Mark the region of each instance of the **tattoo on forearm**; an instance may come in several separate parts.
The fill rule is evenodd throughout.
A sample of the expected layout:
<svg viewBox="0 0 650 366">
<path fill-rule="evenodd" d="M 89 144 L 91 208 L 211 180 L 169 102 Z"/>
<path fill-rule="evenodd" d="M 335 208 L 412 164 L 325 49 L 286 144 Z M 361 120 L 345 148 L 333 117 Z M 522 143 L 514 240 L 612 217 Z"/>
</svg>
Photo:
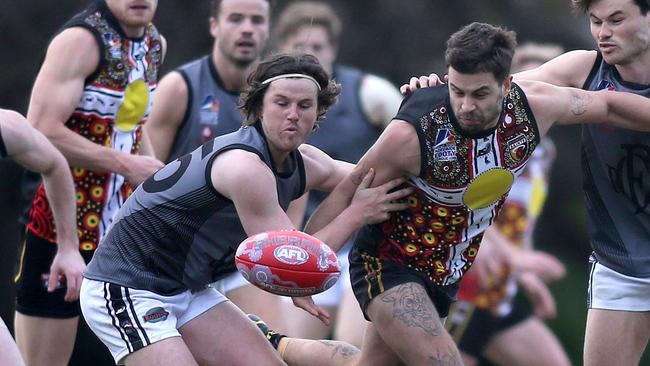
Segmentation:
<svg viewBox="0 0 650 366">
<path fill-rule="evenodd" d="M 348 359 L 359 353 L 360 351 L 359 349 L 351 345 L 345 343 L 325 340 L 319 340 L 318 342 L 326 346 L 326 347 L 333 348 L 330 358 L 332 359 L 336 357 L 337 354 L 340 354 L 343 359 Z"/>
<path fill-rule="evenodd" d="M 461 358 L 458 352 L 454 349 L 452 347 L 448 347 L 447 352 L 442 351 L 438 351 L 436 356 L 430 356 L 429 359 L 430 365 L 435 366 L 463 366 Z"/>
<path fill-rule="evenodd" d="M 425 290 L 420 286 L 413 283 L 408 283 L 394 288 L 388 291 L 380 298 L 382 302 L 393 304 L 393 316 L 409 327 L 413 327 L 420 328 L 428 334 L 432 336 L 437 336 L 441 334 L 442 326 L 435 309 Z"/>
<path fill-rule="evenodd" d="M 583 114 L 587 111 L 587 107 L 590 102 L 590 96 L 582 94 L 574 90 L 571 94 L 571 111 L 574 116 L 579 116 Z"/>
</svg>

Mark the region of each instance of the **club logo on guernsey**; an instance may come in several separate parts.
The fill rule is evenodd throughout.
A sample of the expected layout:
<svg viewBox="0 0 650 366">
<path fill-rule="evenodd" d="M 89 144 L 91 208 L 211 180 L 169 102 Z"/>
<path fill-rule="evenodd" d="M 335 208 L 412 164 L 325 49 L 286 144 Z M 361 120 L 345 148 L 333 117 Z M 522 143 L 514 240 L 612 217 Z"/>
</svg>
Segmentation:
<svg viewBox="0 0 650 366">
<path fill-rule="evenodd" d="M 437 161 L 453 161 L 457 160 L 457 152 L 455 143 L 455 139 L 453 133 L 448 129 L 441 129 L 437 131 L 437 133 L 434 148 L 434 159 Z"/>
<path fill-rule="evenodd" d="M 207 95 L 201 104 L 199 117 L 201 125 L 217 125 L 219 121 L 219 117 L 220 103 L 216 98 L 211 95 Z"/>
<path fill-rule="evenodd" d="M 164 309 L 165 308 L 160 307 L 156 307 L 147 311 L 147 312 L 143 317 L 143 318 L 145 322 L 154 323 L 164 321 L 168 318 L 169 312 Z"/>
<path fill-rule="evenodd" d="M 309 255 L 305 249 L 291 245 L 282 245 L 275 248 L 274 253 L 274 257 L 281 262 L 286 264 L 293 265 L 300 265 L 306 263 L 309 259 Z"/>
</svg>

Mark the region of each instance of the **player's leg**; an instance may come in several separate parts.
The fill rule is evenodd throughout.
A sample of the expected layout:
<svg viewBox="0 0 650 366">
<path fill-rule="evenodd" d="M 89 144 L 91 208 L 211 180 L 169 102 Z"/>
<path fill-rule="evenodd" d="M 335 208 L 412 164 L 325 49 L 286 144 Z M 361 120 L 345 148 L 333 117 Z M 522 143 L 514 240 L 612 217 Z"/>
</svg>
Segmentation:
<svg viewBox="0 0 650 366">
<path fill-rule="evenodd" d="M 493 335 L 494 324 L 493 323 L 494 317 L 477 308 L 471 301 L 457 301 L 451 305 L 445 324 L 446 329 L 458 347 L 465 366 L 474 366 L 478 365 L 480 357 L 487 342 Z"/>
<path fill-rule="evenodd" d="M 282 297 L 264 291 L 247 282 L 239 272 L 235 272 L 214 284 L 217 289 L 222 293 L 244 312 L 249 313 L 257 314 L 271 326 L 279 331 L 285 332 L 289 332 L 290 326 L 286 313 L 286 309 L 294 307 L 292 303 L 284 301 Z"/>
<path fill-rule="evenodd" d="M 650 278 L 643 278 L 627 276 L 617 272 L 599 263 L 596 258 L 592 255 L 589 288 L 589 308 L 585 333 L 584 360 L 584 365 L 589 366 L 611 365 L 615 364 L 623 366 L 638 364 L 650 337 Z"/>
<path fill-rule="evenodd" d="M 405 364 L 414 366 L 435 364 L 456 365 L 462 364 L 459 352 L 449 333 L 445 330 L 438 312 L 423 285 L 413 282 L 406 282 L 391 288 L 380 294 L 369 303 L 367 312 L 377 333 L 381 336 L 383 340 L 399 357 Z"/>
<path fill-rule="evenodd" d="M 59 319 L 31 316 L 26 315 L 16 312 L 14 325 L 17 345 L 26 362 L 26 365 L 43 365 L 45 364 L 55 366 L 59 365 L 63 366 L 67 365 L 73 350 L 76 333 L 79 317 L 64 319 Z"/>
<path fill-rule="evenodd" d="M 73 350 L 79 317 L 78 302 L 71 303 L 63 301 L 66 289 L 64 282 L 52 293 L 47 293 L 47 285 L 49 280 L 49 268 L 57 249 L 56 245 L 49 242 L 27 231 L 20 255 L 19 271 L 16 277 L 16 300 L 15 333 L 17 345 L 27 365 L 42 365 L 63 366 L 67 365 Z"/>
<path fill-rule="evenodd" d="M 641 357 L 647 345 L 650 335 L 650 312 L 636 312 L 596 309 L 589 309 L 587 319 L 584 350 L 584 366 L 591 366 L 611 365 L 626 366 L 638 365 Z"/>
<path fill-rule="evenodd" d="M 303 310 L 293 305 L 292 300 L 288 299 L 286 301 L 287 306 L 284 310 L 286 319 L 292 319 L 289 325 L 290 331 L 285 334 L 291 334 L 294 338 L 314 339 L 326 339 L 330 337 L 331 331 L 331 327 L 328 327 L 317 318 Z M 328 312 L 331 317 L 332 324 L 335 324 L 338 314 L 338 308 L 334 306 L 326 306 L 314 299 L 315 303 Z"/>
<path fill-rule="evenodd" d="M 180 329 L 183 339 L 190 349 L 196 360 L 202 365 L 285 365 L 279 355 L 256 327 L 241 310 L 228 300 L 215 306 L 185 323 Z"/>
<path fill-rule="evenodd" d="M 543 322 L 534 316 L 529 318 L 515 325 L 496 334 L 487 344 L 484 351 L 485 356 L 493 363 L 504 366 L 517 366 L 521 365 L 532 366 L 567 366 L 571 363 L 558 340 Z"/>
<path fill-rule="evenodd" d="M 199 366 L 182 338 L 177 336 L 164 339 L 139 350 L 129 355 L 124 361 L 124 365 L 129 366 L 172 366 L 176 365 Z"/>
<path fill-rule="evenodd" d="M 264 321 L 254 314 L 249 314 L 248 317 L 258 328 L 271 345 L 275 348 L 283 360 L 292 366 L 353 366 L 357 364 L 360 354 L 359 349 L 343 342 L 326 340 L 317 340 L 288 337 L 271 329 Z"/>
<path fill-rule="evenodd" d="M 1 318 L 0 320 L 0 365 L 15 366 L 23 366 L 24 364 L 23 360 L 17 347 L 14 341 L 5 324 Z"/>
<path fill-rule="evenodd" d="M 346 270 L 338 281 L 342 283 L 342 297 L 338 308 L 337 315 L 334 325 L 334 339 L 352 344 L 357 347 L 361 347 L 365 329 L 369 323 L 365 320 L 359 304 L 354 295 L 349 279 L 349 275 Z"/>
</svg>

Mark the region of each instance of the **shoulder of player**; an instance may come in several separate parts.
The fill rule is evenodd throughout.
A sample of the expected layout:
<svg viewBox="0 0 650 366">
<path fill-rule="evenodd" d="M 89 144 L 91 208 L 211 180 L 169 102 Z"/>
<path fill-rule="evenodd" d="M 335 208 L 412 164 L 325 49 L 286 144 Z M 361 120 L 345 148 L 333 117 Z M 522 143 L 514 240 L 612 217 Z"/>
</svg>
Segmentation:
<svg viewBox="0 0 650 366">
<path fill-rule="evenodd" d="M 448 98 L 448 86 L 446 84 L 438 86 L 418 89 L 406 96 L 400 108 L 400 112 L 407 111 L 421 115 L 425 114 L 439 106 L 439 104 Z"/>
<path fill-rule="evenodd" d="M 240 149 L 233 149 L 220 153 L 215 159 L 211 168 L 211 179 L 214 186 L 220 193 L 231 199 L 236 192 L 248 192 L 248 194 L 258 193 L 260 189 L 271 185 L 275 178 L 271 169 L 262 161 L 260 157 L 253 152 Z"/>
<path fill-rule="evenodd" d="M 414 145 L 419 146 L 419 141 L 416 130 L 412 124 L 407 121 L 397 119 L 393 119 L 389 125 L 385 129 L 378 140 L 373 149 L 380 149 L 384 158 L 389 159 L 401 156 L 403 151 Z M 387 154 L 387 150 L 389 152 L 393 151 L 395 154 Z"/>
<path fill-rule="evenodd" d="M 173 98 L 174 104 L 177 106 L 184 106 L 184 101 L 186 101 L 188 97 L 188 86 L 186 81 L 181 72 L 177 70 L 173 70 L 161 78 L 156 88 L 156 98 L 163 94 L 168 99 Z"/>
<path fill-rule="evenodd" d="M 72 27 L 64 30 L 53 38 L 48 48 L 46 56 L 45 63 L 52 62 L 56 63 L 57 68 L 65 68 L 68 64 L 68 68 L 82 72 L 87 72 L 88 75 L 95 71 L 100 61 L 100 47 L 95 37 L 90 30 L 82 27 Z"/>
</svg>

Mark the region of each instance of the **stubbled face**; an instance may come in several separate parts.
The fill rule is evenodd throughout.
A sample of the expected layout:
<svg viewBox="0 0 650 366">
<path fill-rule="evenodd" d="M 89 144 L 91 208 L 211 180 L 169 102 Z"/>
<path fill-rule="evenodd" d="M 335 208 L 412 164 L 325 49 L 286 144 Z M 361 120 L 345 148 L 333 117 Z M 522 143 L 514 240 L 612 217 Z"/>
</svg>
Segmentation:
<svg viewBox="0 0 650 366">
<path fill-rule="evenodd" d="M 106 0 L 106 4 L 122 26 L 128 37 L 138 37 L 143 35 L 144 27 L 151 23 L 154 17 L 158 2 L 158 0 Z"/>
<path fill-rule="evenodd" d="M 337 47 L 331 43 L 325 26 L 315 25 L 311 26 L 305 25 L 298 28 L 297 31 L 287 37 L 280 45 L 280 51 L 285 53 L 298 51 L 307 53 L 315 56 L 326 71 L 331 75 L 331 71 L 337 54 Z"/>
<path fill-rule="evenodd" d="M 295 149 L 304 142 L 312 131 L 317 118 L 317 96 L 318 90 L 316 84 L 309 79 L 293 78 L 284 78 L 271 82 L 264 96 L 262 104 L 261 121 L 263 129 L 269 143 L 269 148 L 275 157 L 281 156 L 282 158 Z"/>
<path fill-rule="evenodd" d="M 269 2 L 265 0 L 222 0 L 217 19 L 210 18 L 210 27 L 211 33 L 215 39 L 215 45 L 219 54 L 238 66 L 246 67 L 258 59 L 268 39 L 269 27 Z"/>
<path fill-rule="evenodd" d="M 451 106 L 454 114 L 462 130 L 467 133 L 475 133 L 495 127 L 502 109 L 503 98 L 509 91 L 511 84 L 511 78 L 509 77 L 502 83 L 498 82 L 492 73 L 486 72 L 471 74 L 464 74 L 457 71 L 452 67 L 448 68 L 448 84 Z"/>
<path fill-rule="evenodd" d="M 606 62 L 610 64 L 627 64 L 650 49 L 650 11 L 645 15 L 641 14 L 640 8 L 631 0 L 600 0 L 593 3 L 588 10 L 590 21 L 590 29 L 593 37 Z"/>
</svg>

